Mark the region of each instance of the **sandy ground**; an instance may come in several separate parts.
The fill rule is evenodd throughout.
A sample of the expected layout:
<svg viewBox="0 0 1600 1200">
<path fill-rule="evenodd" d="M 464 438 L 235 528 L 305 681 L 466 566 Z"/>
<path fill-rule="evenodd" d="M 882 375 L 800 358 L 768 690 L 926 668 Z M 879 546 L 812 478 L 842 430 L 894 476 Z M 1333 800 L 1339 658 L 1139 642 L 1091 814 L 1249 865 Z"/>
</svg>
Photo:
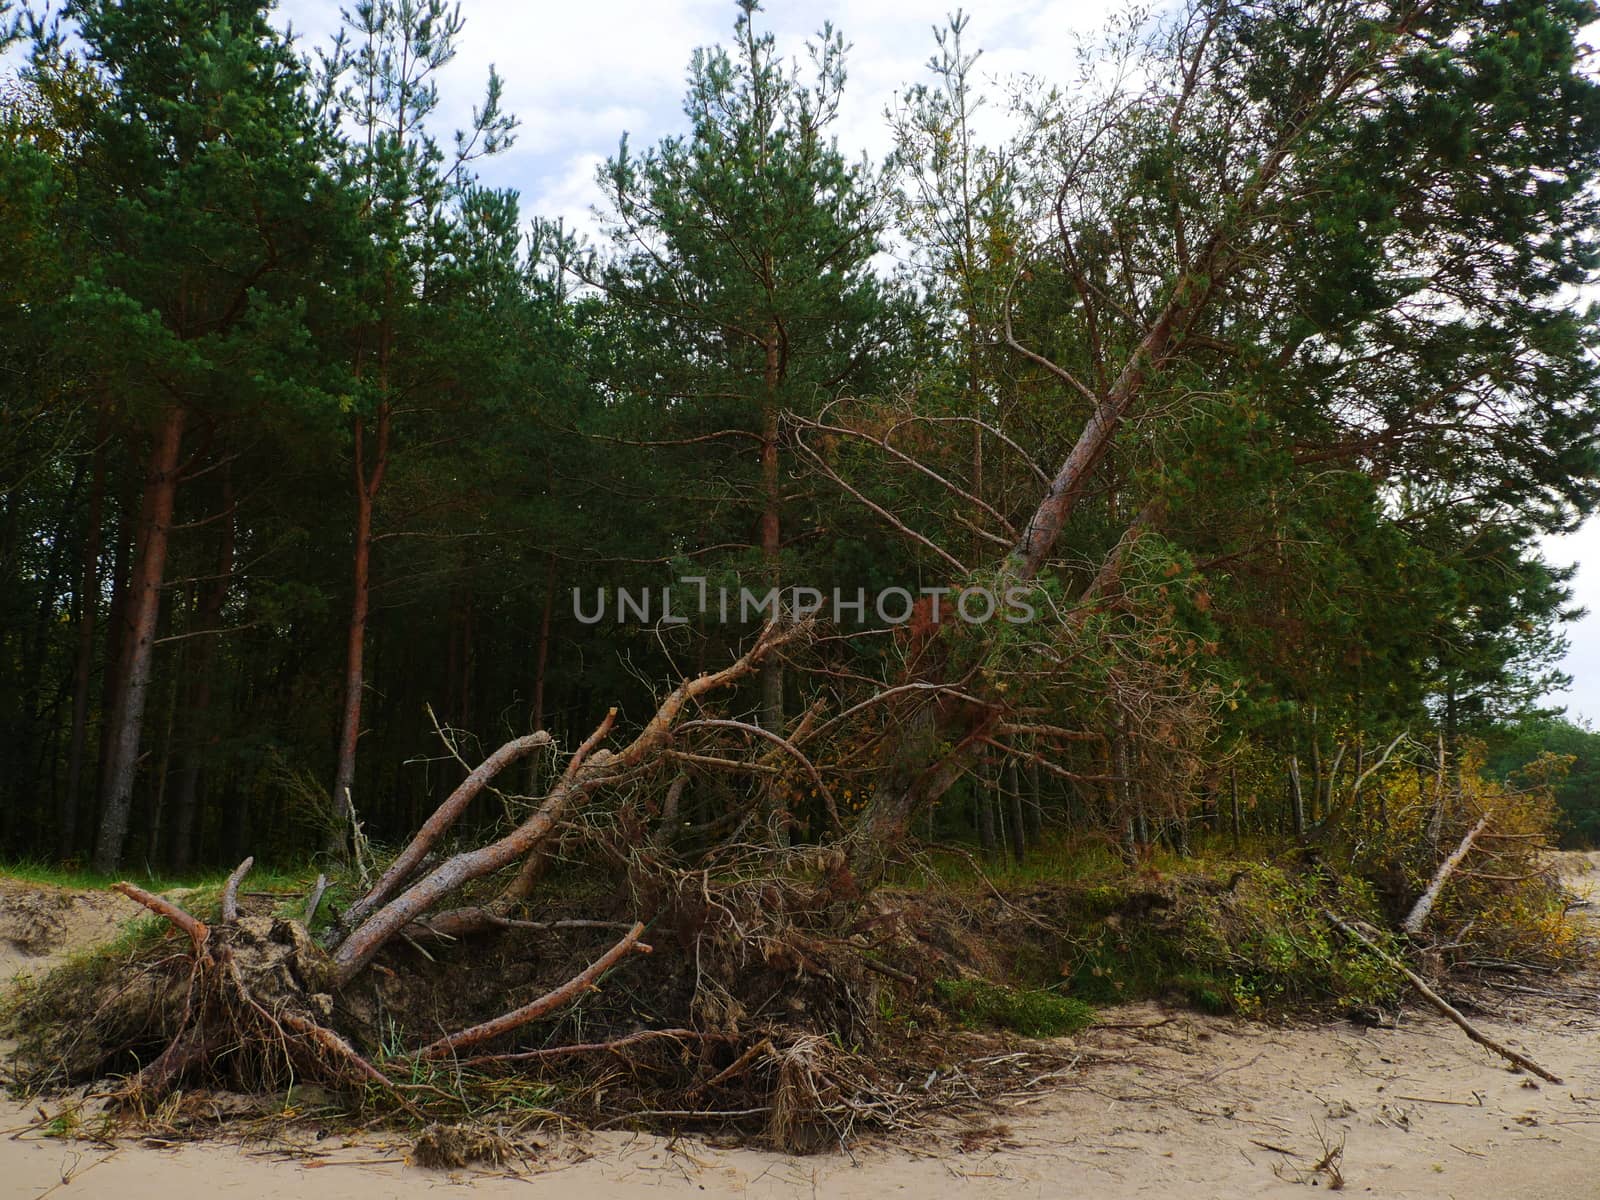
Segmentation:
<svg viewBox="0 0 1600 1200">
<path fill-rule="evenodd" d="M 114 936 L 122 923 L 137 913 L 128 900 L 114 893 L 73 891 L 0 878 L 0 988 L 19 976 L 42 974 L 77 950 L 98 945 Z"/>
<path fill-rule="evenodd" d="M 694 1141 L 607 1133 L 553 1147 L 516 1171 L 436 1172 L 407 1164 L 403 1147 L 380 1139 L 353 1144 L 195 1144 L 166 1149 L 131 1140 L 114 1147 L 41 1138 L 35 1111 L 0 1104 L 0 1195 L 166 1200 L 217 1194 L 279 1200 L 318 1194 L 369 1200 L 462 1194 L 485 1197 L 863 1197 L 1149 1197 L 1215 1198 L 1300 1196 L 1336 1181 L 1332 1172 L 1313 1170 L 1331 1151 L 1346 1191 L 1377 1196 L 1584 1200 L 1600 1197 L 1600 997 L 1564 988 L 1476 1018 L 1486 1031 L 1522 1048 L 1565 1079 L 1562 1085 L 1541 1084 L 1471 1044 L 1452 1025 L 1419 1012 L 1407 1013 L 1393 1029 L 1364 1029 L 1348 1024 L 1283 1030 L 1137 1004 L 1105 1016 L 1120 1027 L 1091 1030 L 1074 1043 L 1112 1062 L 1072 1073 L 1054 1091 L 1020 1100 L 974 1127 L 935 1121 L 915 1145 L 857 1148 L 853 1154 L 794 1158 L 758 1151 L 716 1149 Z M 1600 897 L 1599 872 L 1572 876 L 1572 886 Z M 1592 864 L 1575 856 L 1563 867 L 1574 872 Z M 0 889 L 0 915 L 12 898 Z"/>
</svg>

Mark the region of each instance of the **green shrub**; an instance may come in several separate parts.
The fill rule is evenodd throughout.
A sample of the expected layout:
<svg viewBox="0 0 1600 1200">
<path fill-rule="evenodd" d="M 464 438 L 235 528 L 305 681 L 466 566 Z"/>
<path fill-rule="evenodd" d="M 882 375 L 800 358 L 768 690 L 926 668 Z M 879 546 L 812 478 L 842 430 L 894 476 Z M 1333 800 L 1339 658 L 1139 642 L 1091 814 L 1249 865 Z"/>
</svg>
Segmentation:
<svg viewBox="0 0 1600 1200">
<path fill-rule="evenodd" d="M 1059 1036 L 1080 1031 L 1092 1022 L 1096 1011 L 1086 1003 L 1046 989 L 1019 990 L 977 979 L 945 979 L 935 983 L 936 992 L 961 1023 L 970 1027 L 985 1026 L 1004 1028 L 1031 1037 Z"/>
</svg>

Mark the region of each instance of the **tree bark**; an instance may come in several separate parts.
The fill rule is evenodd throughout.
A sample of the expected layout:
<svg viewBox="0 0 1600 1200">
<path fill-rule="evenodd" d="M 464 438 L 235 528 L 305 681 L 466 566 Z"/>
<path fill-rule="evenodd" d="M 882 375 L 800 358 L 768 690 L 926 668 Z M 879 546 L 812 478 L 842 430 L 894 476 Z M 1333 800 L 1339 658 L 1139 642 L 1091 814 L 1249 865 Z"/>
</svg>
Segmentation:
<svg viewBox="0 0 1600 1200">
<path fill-rule="evenodd" d="M 1486 812 L 1468 832 L 1458 846 L 1440 865 L 1427 888 L 1417 901 L 1403 923 L 1402 928 L 1407 935 L 1414 936 L 1420 932 L 1450 876 L 1471 851 L 1473 844 L 1490 822 L 1493 812 Z"/>
<path fill-rule="evenodd" d="M 994 857 L 998 849 L 998 841 L 995 816 L 995 787 L 990 768 L 986 765 L 979 767 L 976 773 L 977 786 L 974 790 L 974 800 L 976 807 L 975 821 L 981 849 L 986 858 Z"/>
<path fill-rule="evenodd" d="M 761 553 L 768 588 L 777 589 L 781 583 L 780 555 L 781 545 L 780 507 L 780 482 L 778 444 L 779 417 L 776 394 L 779 374 L 779 349 L 776 331 L 772 332 L 766 346 L 765 398 L 763 407 L 760 464 L 763 507 L 760 523 Z M 774 656 L 763 663 L 760 672 L 762 727 L 773 733 L 782 734 L 784 725 L 783 668 L 781 661 Z"/>
<path fill-rule="evenodd" d="M 112 567 L 112 592 L 106 624 L 104 659 L 102 667 L 101 718 L 96 761 L 97 776 L 91 817 L 96 825 L 106 786 L 106 773 L 109 765 L 126 672 L 125 653 L 127 644 L 126 623 L 136 521 L 132 516 L 134 505 L 131 498 L 122 503 Z"/>
<path fill-rule="evenodd" d="M 1288 762 L 1288 778 L 1290 789 L 1292 828 L 1295 838 L 1304 838 L 1306 830 L 1306 820 L 1302 785 L 1298 755 L 1290 755 Z"/>
<path fill-rule="evenodd" d="M 361 922 L 333 953 L 336 980 L 342 985 L 358 974 L 389 939 L 436 907 L 441 900 L 467 883 L 513 865 L 539 849 L 573 805 L 609 778 L 624 773 L 663 749 L 686 707 L 706 693 L 727 687 L 758 670 L 761 660 L 790 640 L 809 633 L 809 624 L 782 629 L 770 624 L 752 648 L 728 667 L 685 681 L 664 699 L 640 733 L 620 751 L 595 750 L 616 719 L 615 708 L 574 754 L 561 777 L 522 824 L 493 843 L 451 857 L 410 884 Z M 460 928 L 488 927 L 496 913 L 482 907 L 461 913 Z M 506 892 L 515 899 L 515 884 Z"/>
<path fill-rule="evenodd" d="M 169 406 L 157 431 L 148 471 L 138 533 L 139 548 L 129 591 L 121 694 L 105 777 L 104 798 L 94 859 L 95 869 L 106 874 L 114 873 L 120 864 L 126 840 L 144 714 L 152 668 L 154 643 L 176 491 L 181 445 L 187 414 L 182 405 Z"/>
<path fill-rule="evenodd" d="M 168 682 L 165 713 L 162 724 L 160 749 L 153 774 L 153 786 L 148 789 L 149 795 L 145 857 L 148 862 L 159 862 L 160 843 L 168 786 L 179 690 L 179 675 L 184 670 L 181 661 Z"/>
<path fill-rule="evenodd" d="M 57 825 L 57 856 L 65 861 L 76 855 L 81 791 L 87 734 L 89 698 L 100 597 L 99 557 L 101 552 L 106 471 L 106 448 L 110 410 L 109 400 L 102 398 L 96 423 L 95 446 L 79 592 L 79 610 L 74 669 L 73 701 L 66 787 L 59 809 Z"/>
<path fill-rule="evenodd" d="M 549 658 L 551 625 L 556 596 L 557 566 L 555 553 L 547 554 L 545 588 L 535 655 L 531 726 L 534 731 L 546 729 L 545 712 L 546 681 Z"/>
<path fill-rule="evenodd" d="M 1007 829 L 1012 857 L 1016 865 L 1021 866 L 1025 861 L 1027 838 L 1018 766 L 1015 757 L 1010 757 L 1006 764 L 1005 778 L 1007 783 L 1006 795 L 1009 814 Z"/>
<path fill-rule="evenodd" d="M 189 661 L 190 692 L 187 704 L 189 739 L 185 749 L 175 804 L 170 861 L 175 871 L 187 870 L 194 860 L 194 834 L 203 751 L 197 735 L 207 728 L 212 698 L 212 661 L 216 643 L 213 631 L 221 627 L 221 616 L 230 588 L 236 541 L 236 525 L 231 475 L 223 467 L 222 498 L 225 513 L 216 563 L 216 576 L 202 592 L 193 628 L 205 634 L 196 639 Z"/>
<path fill-rule="evenodd" d="M 336 772 L 332 800 L 339 822 L 329 833 L 326 850 L 341 857 L 346 852 L 350 825 L 353 818 L 353 790 L 365 684 L 365 637 L 370 605 L 370 567 L 374 504 L 387 466 L 391 417 L 387 403 L 378 411 L 374 462 L 370 475 L 366 469 L 365 422 L 358 416 L 354 422 L 354 462 L 357 506 L 353 558 L 353 583 L 351 612 L 347 632 L 345 686 Z"/>
</svg>

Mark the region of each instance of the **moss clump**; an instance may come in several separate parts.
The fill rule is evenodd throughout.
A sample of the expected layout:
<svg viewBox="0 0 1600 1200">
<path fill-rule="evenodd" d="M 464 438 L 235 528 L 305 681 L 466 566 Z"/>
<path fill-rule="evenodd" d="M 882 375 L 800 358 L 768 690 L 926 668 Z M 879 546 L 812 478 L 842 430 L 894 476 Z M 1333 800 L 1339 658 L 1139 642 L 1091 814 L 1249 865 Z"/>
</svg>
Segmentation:
<svg viewBox="0 0 1600 1200">
<path fill-rule="evenodd" d="M 1096 1010 L 1081 1001 L 1043 989 L 1019 990 L 977 979 L 945 979 L 935 984 L 937 994 L 959 1020 L 967 1026 L 988 1026 L 1008 1029 L 1030 1037 L 1058 1036 L 1077 1032 L 1092 1022 Z"/>
</svg>

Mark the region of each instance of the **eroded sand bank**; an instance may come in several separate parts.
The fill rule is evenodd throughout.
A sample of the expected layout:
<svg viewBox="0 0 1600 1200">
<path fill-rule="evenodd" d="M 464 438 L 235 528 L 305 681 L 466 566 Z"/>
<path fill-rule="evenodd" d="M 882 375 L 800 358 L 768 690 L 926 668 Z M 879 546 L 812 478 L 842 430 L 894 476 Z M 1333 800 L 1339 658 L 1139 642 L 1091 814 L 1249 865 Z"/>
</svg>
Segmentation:
<svg viewBox="0 0 1600 1200">
<path fill-rule="evenodd" d="M 479 1197 L 863 1197 L 1185 1197 L 1299 1196 L 1342 1179 L 1347 1192 L 1389 1197 L 1504 1197 L 1519 1200 L 1590 1200 L 1600 1196 L 1600 996 L 1567 982 L 1551 995 L 1522 995 L 1480 1020 L 1486 1029 L 1526 1051 L 1565 1078 L 1559 1087 L 1513 1072 L 1440 1019 L 1412 1010 L 1392 1029 L 1364 1029 L 1346 1023 L 1284 1030 L 1137 1004 L 1106 1016 L 1126 1029 L 1098 1028 L 1073 1041 L 1107 1062 L 1076 1072 L 1048 1094 L 1019 1098 L 991 1116 L 967 1123 L 935 1122 L 914 1145 L 857 1147 L 852 1154 L 799 1158 L 614 1132 L 550 1144 L 538 1159 L 509 1171 L 438 1172 L 407 1164 L 403 1144 L 380 1137 L 352 1144 L 330 1139 L 271 1145 L 213 1142 L 162 1148 L 131 1139 L 112 1147 L 41 1137 L 37 1111 L 10 1104 L 0 1108 L 0 1195 L 162 1200 L 232 1194 L 273 1200 L 325 1195 L 361 1200 L 449 1195 L 460 1184 Z M 16 952 L 0 965 L 42 966 L 63 950 L 62 942 L 45 954 Z M 1573 889 L 1588 892 L 1600 876 L 1576 874 Z M 84 932 L 103 932 L 102 911 L 96 906 Z M 1569 855 L 1565 865 L 1580 872 L 1589 862 Z"/>
</svg>

